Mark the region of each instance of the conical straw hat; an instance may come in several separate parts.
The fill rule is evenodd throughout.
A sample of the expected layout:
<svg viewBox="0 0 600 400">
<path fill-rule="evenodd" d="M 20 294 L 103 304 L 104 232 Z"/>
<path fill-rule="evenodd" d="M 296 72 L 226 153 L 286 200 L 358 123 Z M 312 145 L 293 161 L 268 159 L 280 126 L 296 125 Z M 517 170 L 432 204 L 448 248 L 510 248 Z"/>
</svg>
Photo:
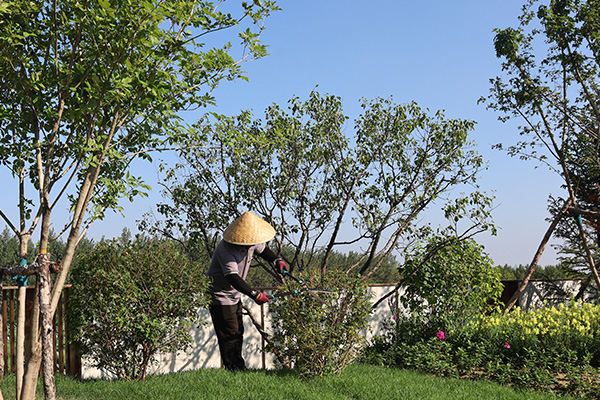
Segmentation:
<svg viewBox="0 0 600 400">
<path fill-rule="evenodd" d="M 269 241 L 275 236 L 276 232 L 274 228 L 270 224 L 251 212 L 247 211 L 228 226 L 223 234 L 224 238 L 228 243 L 240 245 L 252 245 L 260 243 L 265 243 Z"/>
</svg>

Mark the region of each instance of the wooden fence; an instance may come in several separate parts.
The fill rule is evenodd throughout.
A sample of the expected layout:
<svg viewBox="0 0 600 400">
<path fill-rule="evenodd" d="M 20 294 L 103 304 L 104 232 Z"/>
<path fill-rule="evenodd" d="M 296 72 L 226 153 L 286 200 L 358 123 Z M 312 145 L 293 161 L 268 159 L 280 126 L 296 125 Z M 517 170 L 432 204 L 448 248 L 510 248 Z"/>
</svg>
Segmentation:
<svg viewBox="0 0 600 400">
<path fill-rule="evenodd" d="M 54 323 L 54 340 L 56 373 L 60 374 L 81 377 L 81 359 L 74 346 L 70 342 L 70 332 L 67 321 L 66 314 L 70 290 L 70 285 L 66 285 L 64 289 L 55 314 Z M 4 348 L 5 373 L 14 373 L 16 369 L 16 345 L 18 302 L 18 287 L 4 287 L 2 291 L 2 313 L 4 324 L 2 331 Z M 30 334 L 31 316 L 35 291 L 35 287 L 26 287 L 26 295 L 25 346 L 26 352 L 25 359 L 29 357 L 31 338 Z"/>
</svg>

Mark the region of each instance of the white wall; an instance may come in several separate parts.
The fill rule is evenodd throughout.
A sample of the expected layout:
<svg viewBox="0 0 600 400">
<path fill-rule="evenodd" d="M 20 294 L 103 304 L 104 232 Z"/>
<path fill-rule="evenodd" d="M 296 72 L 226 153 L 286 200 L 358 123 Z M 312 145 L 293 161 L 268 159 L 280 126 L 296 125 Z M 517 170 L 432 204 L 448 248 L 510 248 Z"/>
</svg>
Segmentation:
<svg viewBox="0 0 600 400">
<path fill-rule="evenodd" d="M 519 300 L 519 306 L 524 309 L 540 308 L 544 306 L 544 300 L 548 306 L 555 306 L 577 295 L 582 283 L 580 279 L 565 280 L 554 280 L 549 282 L 538 280 L 530 281 L 528 285 L 522 294 Z M 590 296 L 588 291 L 582 300 L 588 300 Z"/>
<path fill-rule="evenodd" d="M 158 358 L 158 362 L 151 366 L 148 374 L 160 374 L 207 368 L 221 368 L 221 361 L 216 336 L 213 329 L 208 310 L 201 310 L 201 315 L 205 323 L 197 329 L 191 331 L 193 342 L 192 346 L 187 350 L 174 353 L 161 354 Z M 264 342 L 248 316 L 244 316 L 244 326 L 245 330 L 243 355 L 249 368 L 274 368 L 274 357 L 270 354 L 263 351 Z M 392 310 L 395 306 L 395 302 L 386 300 L 380 304 L 371 317 L 369 328 L 364 330 L 364 334 L 368 341 L 373 335 L 381 332 L 383 322 L 392 318 Z M 248 305 L 257 319 L 263 318 L 265 330 L 270 333 L 268 305 L 259 306 L 243 295 L 244 304 Z M 89 362 L 84 359 L 82 367 L 82 378 L 111 378 L 105 373 L 90 366 Z M 369 294 L 373 303 L 392 290 L 394 286 L 378 286 L 369 286 Z M 392 301 L 397 297 L 391 296 Z"/>
</svg>

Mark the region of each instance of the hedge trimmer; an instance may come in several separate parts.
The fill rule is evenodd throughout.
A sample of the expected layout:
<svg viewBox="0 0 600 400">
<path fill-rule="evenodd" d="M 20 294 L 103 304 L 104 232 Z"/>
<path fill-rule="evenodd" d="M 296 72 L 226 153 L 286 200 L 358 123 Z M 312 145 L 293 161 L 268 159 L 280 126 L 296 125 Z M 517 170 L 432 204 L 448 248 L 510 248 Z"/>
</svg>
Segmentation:
<svg viewBox="0 0 600 400">
<path fill-rule="evenodd" d="M 281 293 L 273 294 L 268 295 L 269 299 L 273 299 L 299 294 L 304 292 L 317 293 L 327 293 L 331 294 L 336 292 L 330 291 L 317 289 L 307 288 L 302 288 L 295 290 Z"/>
<path fill-rule="evenodd" d="M 269 299 L 274 299 L 307 292 L 313 294 L 315 298 L 317 298 L 321 303 L 326 304 L 320 297 L 315 294 L 318 293 L 336 293 L 332 291 L 311 288 L 307 287 L 306 283 L 300 279 L 294 276 L 286 270 L 282 271 L 282 273 L 285 278 L 286 276 L 296 281 L 302 288 L 287 292 L 280 293 L 268 295 Z"/>
</svg>

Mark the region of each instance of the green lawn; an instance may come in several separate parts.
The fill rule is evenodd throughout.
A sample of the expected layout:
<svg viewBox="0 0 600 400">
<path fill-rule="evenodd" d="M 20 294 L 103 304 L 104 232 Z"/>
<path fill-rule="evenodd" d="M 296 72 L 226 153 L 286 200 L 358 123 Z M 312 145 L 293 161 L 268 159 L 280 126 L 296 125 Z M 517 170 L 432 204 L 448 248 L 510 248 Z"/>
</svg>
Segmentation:
<svg viewBox="0 0 600 400">
<path fill-rule="evenodd" d="M 212 399 L 227 400 L 273 400 L 282 399 L 305 400 L 326 399 L 334 400 L 353 399 L 364 399 L 383 400 L 387 399 L 442 400 L 460 399 L 465 400 L 543 399 L 570 398 L 535 392 L 527 392 L 484 381 L 473 381 L 430 376 L 404 370 L 366 365 L 355 365 L 350 367 L 340 376 L 332 376 L 305 381 L 293 373 L 278 371 L 254 371 L 231 373 L 224 370 L 205 370 L 150 377 L 144 382 L 106 381 L 87 380 L 83 381 L 57 376 L 57 391 L 59 400 L 120 400 L 176 400 L 189 399 L 208 400 Z M 14 377 L 9 376 L 0 385 L 6 400 L 14 397 Z M 41 381 L 38 390 L 38 398 L 43 399 Z"/>
</svg>

